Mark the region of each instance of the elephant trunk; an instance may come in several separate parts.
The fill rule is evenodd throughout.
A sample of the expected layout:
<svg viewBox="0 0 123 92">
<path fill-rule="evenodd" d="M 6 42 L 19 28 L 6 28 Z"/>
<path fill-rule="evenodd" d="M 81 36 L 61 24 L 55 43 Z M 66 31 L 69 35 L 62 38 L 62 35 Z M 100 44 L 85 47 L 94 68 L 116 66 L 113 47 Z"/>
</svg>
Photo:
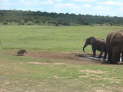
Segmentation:
<svg viewBox="0 0 123 92">
<path fill-rule="evenodd" d="M 83 47 L 83 52 L 85 52 L 85 47 L 86 49 L 87 45 L 86 43 Z"/>
</svg>

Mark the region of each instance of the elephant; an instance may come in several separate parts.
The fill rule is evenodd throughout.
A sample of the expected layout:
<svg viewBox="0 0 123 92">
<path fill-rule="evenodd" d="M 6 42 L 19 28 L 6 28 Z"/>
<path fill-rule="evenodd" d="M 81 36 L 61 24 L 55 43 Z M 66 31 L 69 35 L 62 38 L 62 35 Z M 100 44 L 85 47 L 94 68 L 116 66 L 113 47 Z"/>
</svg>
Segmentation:
<svg viewBox="0 0 123 92">
<path fill-rule="evenodd" d="M 106 38 L 106 46 L 108 57 L 108 63 L 113 64 L 117 64 L 120 60 L 120 58 L 121 56 L 123 61 L 123 30 L 119 30 L 121 31 L 115 31 L 108 34 Z"/>
<path fill-rule="evenodd" d="M 83 51 L 85 52 L 85 48 L 89 45 L 91 45 L 93 53 L 93 57 L 97 56 L 96 55 L 96 50 L 100 51 L 100 53 L 98 57 L 99 58 L 101 58 L 103 53 L 104 53 L 104 55 L 103 59 L 106 59 L 106 41 L 102 39 L 98 39 L 94 37 L 90 37 L 88 38 L 87 38 L 83 47 Z"/>
</svg>

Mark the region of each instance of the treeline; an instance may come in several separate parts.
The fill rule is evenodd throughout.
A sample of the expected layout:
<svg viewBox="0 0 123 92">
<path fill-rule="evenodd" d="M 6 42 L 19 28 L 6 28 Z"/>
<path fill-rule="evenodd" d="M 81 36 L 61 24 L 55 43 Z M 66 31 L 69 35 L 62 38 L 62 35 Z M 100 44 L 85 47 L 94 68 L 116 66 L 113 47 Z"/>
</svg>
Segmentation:
<svg viewBox="0 0 123 92">
<path fill-rule="evenodd" d="M 104 16 L 100 16 L 84 15 L 68 14 L 69 13 L 63 14 L 65 13 L 52 13 L 36 11 L 29 11 L 13 10 L 0 10 L 0 24 L 6 25 L 10 24 L 25 25 L 56 25 L 54 26 L 64 25 L 68 26 L 69 25 L 123 25 L 123 17 L 116 17 Z"/>
</svg>

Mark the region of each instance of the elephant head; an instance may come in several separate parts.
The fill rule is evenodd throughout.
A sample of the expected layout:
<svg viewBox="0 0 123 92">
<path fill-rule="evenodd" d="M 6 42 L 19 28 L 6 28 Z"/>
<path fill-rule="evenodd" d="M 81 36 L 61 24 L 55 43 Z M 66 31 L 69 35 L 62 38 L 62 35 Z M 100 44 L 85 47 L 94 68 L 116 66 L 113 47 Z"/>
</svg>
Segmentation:
<svg viewBox="0 0 123 92">
<path fill-rule="evenodd" d="M 85 48 L 89 45 L 92 45 L 96 40 L 96 38 L 94 37 L 90 37 L 88 38 L 87 38 L 83 47 L 83 51 L 85 52 Z"/>
</svg>

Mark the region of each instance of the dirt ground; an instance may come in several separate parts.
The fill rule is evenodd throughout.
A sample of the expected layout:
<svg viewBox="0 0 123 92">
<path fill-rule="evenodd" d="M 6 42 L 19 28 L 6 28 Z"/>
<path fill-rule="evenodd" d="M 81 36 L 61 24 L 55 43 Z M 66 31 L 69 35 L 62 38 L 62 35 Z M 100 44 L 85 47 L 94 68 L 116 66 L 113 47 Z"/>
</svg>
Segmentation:
<svg viewBox="0 0 123 92">
<path fill-rule="evenodd" d="M 63 60 L 67 63 L 82 64 L 100 64 L 103 62 L 98 59 L 94 58 L 90 58 L 89 59 L 90 55 L 86 56 L 83 54 L 79 52 L 29 52 L 25 54 L 25 56 L 29 56 L 35 58 L 45 58 L 50 59 Z"/>
<path fill-rule="evenodd" d="M 65 60 L 64 61 L 63 63 L 67 63 L 71 64 L 69 63 L 74 64 L 100 64 L 107 65 L 107 63 L 103 63 L 106 61 L 103 61 L 102 57 L 101 59 L 92 57 L 92 54 L 85 53 L 79 52 L 55 52 L 41 51 L 26 51 L 28 52 L 23 55 L 23 56 L 27 57 L 26 56 L 34 58 L 40 58 L 47 59 L 51 60 L 49 59 L 54 60 L 63 60 L 61 61 Z M 4 54 L 15 56 L 18 56 L 17 53 L 19 50 L 18 51 L 16 50 L 9 51 L 11 50 L 4 52 Z M 123 62 L 121 61 L 117 64 L 119 65 L 123 65 Z"/>
<path fill-rule="evenodd" d="M 87 54 L 85 55 L 84 53 L 78 52 L 55 52 L 41 51 L 36 52 L 34 51 L 26 51 L 28 52 L 23 55 L 26 56 L 27 56 L 35 58 L 42 58 L 47 59 L 60 60 L 65 61 L 61 63 L 65 63 L 78 64 L 102 64 L 102 60 L 99 60 L 101 59 L 91 57 L 91 54 Z M 5 54 L 13 55 L 13 56 L 17 55 L 17 51 L 10 51 Z"/>
</svg>

